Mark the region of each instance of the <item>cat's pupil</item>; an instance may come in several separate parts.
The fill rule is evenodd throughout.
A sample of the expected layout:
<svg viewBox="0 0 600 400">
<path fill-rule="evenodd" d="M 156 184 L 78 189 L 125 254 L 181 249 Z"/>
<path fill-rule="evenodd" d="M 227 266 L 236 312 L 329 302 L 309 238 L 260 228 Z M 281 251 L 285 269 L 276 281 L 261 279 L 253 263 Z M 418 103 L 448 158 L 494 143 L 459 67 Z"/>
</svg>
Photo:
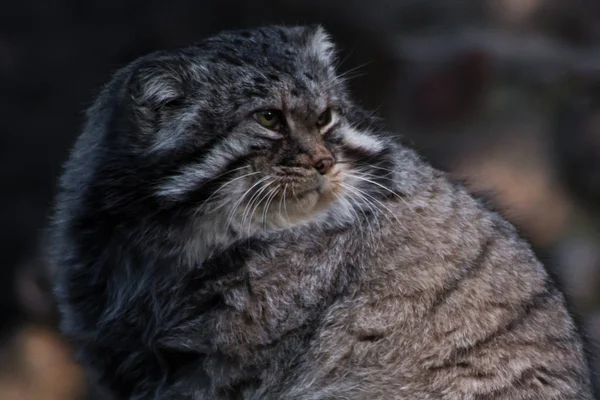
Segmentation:
<svg viewBox="0 0 600 400">
<path fill-rule="evenodd" d="M 331 114 L 331 109 L 328 109 L 320 115 L 317 121 L 317 125 L 320 127 L 323 127 L 327 125 L 331 122 L 332 115 Z"/>
</svg>

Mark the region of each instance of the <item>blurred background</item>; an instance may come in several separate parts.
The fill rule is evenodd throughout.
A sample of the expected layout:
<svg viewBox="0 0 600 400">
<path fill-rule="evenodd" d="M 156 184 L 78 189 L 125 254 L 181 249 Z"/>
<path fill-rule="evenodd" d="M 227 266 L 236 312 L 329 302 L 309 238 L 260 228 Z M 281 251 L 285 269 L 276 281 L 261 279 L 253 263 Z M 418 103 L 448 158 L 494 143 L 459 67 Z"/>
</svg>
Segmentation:
<svg viewBox="0 0 600 400">
<path fill-rule="evenodd" d="M 594 342 L 600 343 L 600 8 L 599 0 L 368 0 L 294 0 L 214 1 L 174 0 L 160 2 L 151 0 L 53 1 L 23 0 L 3 3 L 0 17 L 0 163 L 2 195 L 0 205 L 0 400 L 65 400 L 107 398 L 86 382 L 85 374 L 72 361 L 70 348 L 57 334 L 57 317 L 50 293 L 41 234 L 52 203 L 56 180 L 69 149 L 82 126 L 84 111 L 115 70 L 147 52 L 187 45 L 219 30 L 275 23 L 295 24 L 322 23 L 341 49 L 342 70 L 353 70 L 352 89 L 358 101 L 385 119 L 390 130 L 404 136 L 438 167 L 443 168 L 485 197 L 521 230 L 567 294 L 590 343 L 590 357 L 600 352 Z M 592 361 L 599 372 L 600 362 Z"/>
</svg>

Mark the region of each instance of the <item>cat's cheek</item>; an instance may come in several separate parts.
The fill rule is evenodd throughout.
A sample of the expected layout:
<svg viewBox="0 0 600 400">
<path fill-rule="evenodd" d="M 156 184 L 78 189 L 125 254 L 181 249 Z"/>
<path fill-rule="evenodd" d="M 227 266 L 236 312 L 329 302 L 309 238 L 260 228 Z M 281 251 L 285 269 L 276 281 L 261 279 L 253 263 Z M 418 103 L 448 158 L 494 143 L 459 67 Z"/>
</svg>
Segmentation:
<svg viewBox="0 0 600 400">
<path fill-rule="evenodd" d="M 342 196 L 344 192 L 343 188 L 344 186 L 344 172 L 348 169 L 346 165 L 339 165 L 335 165 L 330 174 L 329 173 L 322 183 L 322 193 L 323 201 L 334 201 L 338 197 Z"/>
</svg>

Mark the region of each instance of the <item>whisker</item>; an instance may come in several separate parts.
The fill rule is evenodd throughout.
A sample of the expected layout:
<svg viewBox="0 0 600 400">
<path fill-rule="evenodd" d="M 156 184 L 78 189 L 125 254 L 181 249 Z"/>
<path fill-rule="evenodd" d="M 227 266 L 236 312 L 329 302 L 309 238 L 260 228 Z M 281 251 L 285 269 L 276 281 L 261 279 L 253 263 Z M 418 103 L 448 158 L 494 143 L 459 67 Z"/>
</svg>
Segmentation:
<svg viewBox="0 0 600 400">
<path fill-rule="evenodd" d="M 302 211 L 305 215 L 307 214 L 305 208 L 300 205 L 300 201 L 296 194 L 295 193 L 294 189 L 292 187 L 292 194 L 297 203 L 298 206 Z"/>
<path fill-rule="evenodd" d="M 280 189 L 280 185 L 277 185 L 275 188 L 271 189 L 267 195 L 268 196 L 265 205 L 263 212 L 262 219 L 262 224 L 263 230 L 266 229 L 266 221 L 268 210 L 273 200 L 276 196 L 279 189 Z"/>
<path fill-rule="evenodd" d="M 248 202 L 245 207 L 242 215 L 241 224 L 244 225 L 248 217 L 249 219 L 248 233 L 250 233 L 253 213 L 252 209 L 255 203 L 259 203 L 261 194 L 269 187 L 272 182 L 273 177 L 268 177 L 272 180 L 264 184 L 253 194 Z"/>
<path fill-rule="evenodd" d="M 364 243 L 365 239 L 365 234 L 364 227 L 363 225 L 358 222 L 360 222 L 360 218 L 357 212 L 356 211 L 354 204 L 347 198 L 345 196 L 341 196 L 337 194 L 333 194 L 337 201 L 338 200 L 343 201 L 347 208 L 352 214 L 353 215 L 355 220 L 358 224 L 359 230 L 361 234 L 362 240 L 361 242 Z"/>
<path fill-rule="evenodd" d="M 408 205 L 408 204 L 404 198 L 403 198 L 397 193 L 381 184 L 370 179 L 365 178 L 354 174 L 346 173 L 346 175 L 372 184 L 377 186 L 385 190 L 393 195 L 403 202 Z"/>
<path fill-rule="evenodd" d="M 193 185 L 189 185 L 192 187 L 200 187 L 217 179 L 224 176 L 235 172 L 244 169 L 251 167 L 248 165 L 243 165 L 243 166 L 229 170 L 223 172 L 211 178 L 206 180 L 202 180 L 199 182 L 194 182 Z M 176 176 L 185 176 L 185 173 L 180 170 L 178 174 L 168 177 L 167 180 L 173 181 Z M 184 193 L 179 193 L 178 196 L 180 196 Z M 163 181 L 163 185 L 168 184 Z M 188 189 L 190 188 L 185 187 Z"/>
<path fill-rule="evenodd" d="M 356 204 L 358 209 L 363 215 L 366 222 L 368 226 L 368 233 L 370 233 L 371 238 L 374 242 L 375 240 L 372 229 L 372 225 L 370 219 L 366 214 L 362 207 L 360 205 L 357 200 L 350 196 L 349 199 L 354 201 L 354 204 Z M 352 186 L 341 183 L 342 187 L 349 191 L 356 196 L 364 200 L 363 196 L 359 193 L 353 190 Z M 377 211 L 369 205 L 367 200 L 367 207 L 373 212 Z M 379 226 L 379 222 L 377 221 L 377 222 Z"/>
<path fill-rule="evenodd" d="M 337 78 L 344 79 L 344 77 L 352 73 L 373 63 L 373 61 L 368 61 L 348 70 L 338 75 Z"/>
<path fill-rule="evenodd" d="M 370 164 L 368 164 L 364 166 L 366 167 L 381 170 L 388 172 L 391 174 L 393 174 L 395 171 L 391 169 L 387 168 L 385 168 L 378 166 Z"/>
<path fill-rule="evenodd" d="M 360 176 L 376 179 L 383 179 L 389 181 L 394 182 L 396 181 L 392 178 L 386 176 L 380 175 L 375 175 L 365 171 L 360 168 L 356 168 L 356 172 L 360 174 Z"/>
<path fill-rule="evenodd" d="M 284 210 L 286 214 L 286 218 L 289 224 L 291 223 L 287 207 L 287 202 L 286 193 L 288 186 L 288 184 L 286 184 L 284 188 L 283 194 L 282 196 L 284 200 L 283 199 Z"/>
<path fill-rule="evenodd" d="M 363 194 L 365 193 L 361 191 L 357 188 L 350 185 L 344 184 L 342 184 L 344 188 L 345 188 L 357 196 L 363 201 L 365 202 L 370 211 L 376 214 L 379 210 L 374 203 L 373 203 Z"/>
<path fill-rule="evenodd" d="M 265 176 L 252 185 L 250 188 L 245 191 L 242 195 L 236 202 L 233 207 L 231 212 L 230 213 L 226 222 L 227 229 L 229 229 L 229 227 L 236 212 L 239 207 L 239 206 L 244 199 L 252 190 L 252 189 L 266 180 L 270 178 L 269 176 Z"/>
<path fill-rule="evenodd" d="M 199 208 L 202 208 L 207 203 L 223 189 L 230 184 L 241 179 L 259 174 L 261 173 L 259 172 L 253 172 L 251 173 L 242 175 L 231 180 L 222 185 L 214 192 L 203 202 Z M 215 210 L 214 208 L 213 211 Z"/>
<path fill-rule="evenodd" d="M 354 187 L 354 189 L 366 196 L 367 196 L 380 205 L 383 209 L 387 211 L 387 213 L 393 217 L 396 221 L 396 222 L 400 223 L 400 221 L 396 215 L 381 201 L 368 193 L 356 187 Z M 382 213 L 390 223 L 392 223 L 391 219 L 388 217 L 386 213 Z"/>
<path fill-rule="evenodd" d="M 264 184 L 262 188 L 257 191 L 256 195 L 256 199 L 253 203 L 251 199 L 250 213 L 248 215 L 248 234 L 250 234 L 252 230 L 252 225 L 255 213 L 258 208 L 264 199 L 265 199 L 269 192 L 266 192 L 263 196 L 263 194 L 268 188 L 271 184 L 276 181 L 272 178 L 273 180 L 269 181 L 268 183 Z M 243 218 L 242 223 L 243 225 L 247 219 Z"/>
<path fill-rule="evenodd" d="M 354 53 L 355 49 L 353 48 L 348 52 L 344 58 L 339 61 L 336 62 L 335 64 L 336 64 L 335 68 L 336 70 L 340 70 L 341 66 L 348 60 L 350 56 Z"/>
<path fill-rule="evenodd" d="M 250 165 L 243 165 L 243 166 L 226 171 L 202 183 L 208 183 L 223 176 L 240 170 L 245 169 L 250 167 Z"/>
<path fill-rule="evenodd" d="M 278 212 L 279 216 L 282 216 L 282 209 L 283 201 L 285 194 L 285 189 L 287 188 L 287 184 L 285 184 L 285 185 L 282 196 L 280 197 L 279 208 Z"/>
</svg>

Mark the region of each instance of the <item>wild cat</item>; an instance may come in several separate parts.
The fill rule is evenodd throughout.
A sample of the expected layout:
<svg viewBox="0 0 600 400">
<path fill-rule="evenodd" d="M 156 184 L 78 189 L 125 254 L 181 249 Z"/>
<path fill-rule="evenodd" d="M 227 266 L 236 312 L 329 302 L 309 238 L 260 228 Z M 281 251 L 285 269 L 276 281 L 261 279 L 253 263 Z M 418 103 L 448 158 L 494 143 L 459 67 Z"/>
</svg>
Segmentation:
<svg viewBox="0 0 600 400">
<path fill-rule="evenodd" d="M 420 158 L 415 152 L 379 129 L 373 118 L 350 99 L 343 77 L 336 74 L 334 47 L 321 27 L 266 27 L 250 30 L 223 32 L 184 49 L 149 54 L 117 72 L 93 105 L 61 179 L 52 226 L 54 274 L 63 330 L 77 347 L 80 361 L 119 399 L 593 399 L 582 343 L 562 297 L 537 259 L 512 226 Z"/>
</svg>

